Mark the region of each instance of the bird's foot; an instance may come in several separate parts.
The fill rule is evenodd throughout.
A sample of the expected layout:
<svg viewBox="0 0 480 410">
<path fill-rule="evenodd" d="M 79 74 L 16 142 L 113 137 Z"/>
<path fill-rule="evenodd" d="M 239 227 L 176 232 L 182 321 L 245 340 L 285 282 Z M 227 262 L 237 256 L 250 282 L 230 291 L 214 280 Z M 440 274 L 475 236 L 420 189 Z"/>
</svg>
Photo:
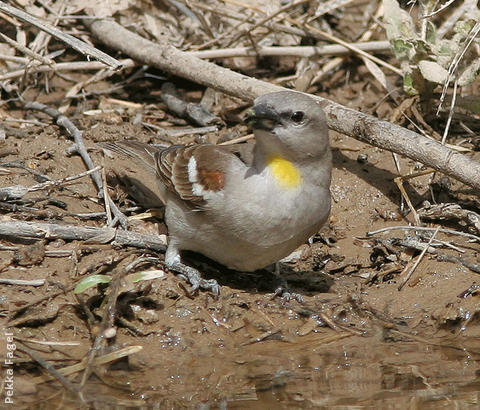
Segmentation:
<svg viewBox="0 0 480 410">
<path fill-rule="evenodd" d="M 281 276 L 280 263 L 278 262 L 274 264 L 275 268 L 273 273 L 280 283 L 273 295 L 272 298 L 273 299 L 280 296 L 283 303 L 289 302 L 295 300 L 300 303 L 304 304 L 304 299 L 302 295 L 298 293 L 291 291 L 285 278 Z"/>
<path fill-rule="evenodd" d="M 284 286 L 279 286 L 275 291 L 272 297 L 272 299 L 277 298 L 275 297 L 280 297 L 283 303 L 284 302 L 285 303 L 294 300 L 302 304 L 304 303 L 304 299 L 302 295 L 298 293 L 294 292 L 291 291 L 288 287 Z"/>
<path fill-rule="evenodd" d="M 176 273 L 183 279 L 191 285 L 190 291 L 193 295 L 198 289 L 208 290 L 212 292 L 215 296 L 218 296 L 220 291 L 220 287 L 215 279 L 206 280 L 202 278 L 200 272 L 196 269 L 179 262 L 166 267 L 168 267 L 170 270 Z"/>
</svg>

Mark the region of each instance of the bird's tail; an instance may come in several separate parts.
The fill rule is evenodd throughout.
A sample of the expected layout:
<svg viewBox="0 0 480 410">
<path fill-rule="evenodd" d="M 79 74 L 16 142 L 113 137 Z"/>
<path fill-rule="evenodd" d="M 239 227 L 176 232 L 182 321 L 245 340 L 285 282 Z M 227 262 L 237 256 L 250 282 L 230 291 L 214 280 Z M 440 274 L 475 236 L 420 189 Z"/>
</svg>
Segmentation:
<svg viewBox="0 0 480 410">
<path fill-rule="evenodd" d="M 154 157 L 155 153 L 167 148 L 162 146 L 154 146 L 144 143 L 136 141 L 124 140 L 125 141 L 109 142 L 101 142 L 97 144 L 103 149 L 120 154 L 139 162 L 140 165 L 155 174 L 155 161 Z"/>
</svg>

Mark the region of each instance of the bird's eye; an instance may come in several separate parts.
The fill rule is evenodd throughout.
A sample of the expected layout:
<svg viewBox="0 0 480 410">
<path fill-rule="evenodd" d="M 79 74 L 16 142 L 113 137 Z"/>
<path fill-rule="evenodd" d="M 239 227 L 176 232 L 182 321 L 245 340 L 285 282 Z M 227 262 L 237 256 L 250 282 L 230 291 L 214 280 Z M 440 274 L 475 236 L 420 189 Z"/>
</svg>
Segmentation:
<svg viewBox="0 0 480 410">
<path fill-rule="evenodd" d="M 304 119 L 304 112 L 300 111 L 295 111 L 297 112 L 293 112 L 291 116 L 291 120 L 296 123 L 301 123 Z"/>
</svg>

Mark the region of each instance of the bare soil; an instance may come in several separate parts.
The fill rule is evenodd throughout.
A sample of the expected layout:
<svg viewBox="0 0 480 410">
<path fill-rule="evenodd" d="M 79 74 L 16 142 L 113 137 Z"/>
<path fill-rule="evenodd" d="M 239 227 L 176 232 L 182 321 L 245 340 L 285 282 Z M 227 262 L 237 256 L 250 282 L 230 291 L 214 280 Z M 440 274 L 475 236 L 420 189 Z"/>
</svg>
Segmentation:
<svg viewBox="0 0 480 410">
<path fill-rule="evenodd" d="M 251 273 L 232 272 L 192 254 L 191 258 L 209 278 L 215 278 L 222 287 L 218 300 L 206 291 L 191 295 L 183 281 L 168 271 L 161 279 L 122 283 L 116 308 L 115 335 L 97 356 L 127 346 L 142 346 L 140 351 L 106 366 L 95 366 L 83 390 L 84 400 L 93 408 L 153 407 L 160 408 L 351 408 L 453 408 L 477 408 L 479 402 L 480 342 L 478 277 L 480 261 L 480 244 L 461 236 L 438 232 L 435 238 L 447 242 L 434 253 L 426 253 L 402 289 L 398 290 L 421 251 L 398 244 L 408 236 L 427 244 L 432 232 L 392 230 L 371 236 L 366 233 L 383 228 L 408 225 L 415 222 L 393 180 L 398 174 L 392 154 L 331 132 L 334 161 L 332 191 L 333 207 L 328 225 L 280 267 L 292 290 L 303 295 L 304 303 L 272 297 L 278 281 L 268 270 Z M 21 241 L 4 236 L 0 241 L 0 279 L 46 280 L 42 286 L 0 284 L 0 325 L 6 332 L 0 351 L 6 355 L 8 332 L 57 368 L 78 363 L 87 355 L 97 334 L 111 288 L 99 285 L 77 295 L 72 290 L 77 281 L 91 274 L 119 275 L 127 265 L 142 255 L 164 257 L 146 249 L 65 240 Z M 171 130 L 193 127 L 170 112 L 160 98 L 161 79 L 142 78 L 110 95 L 121 102 L 99 94 L 75 101 L 66 114 L 82 130 L 87 147 L 98 165 L 105 159 L 96 142 L 129 138 L 161 144 L 166 140 L 143 126 L 138 118 Z M 31 186 L 42 181 L 41 174 L 55 180 L 86 171 L 79 156 L 66 154 L 73 141 L 47 115 L 23 110 L 16 102 L 1 106 L 3 116 L 43 122 L 39 124 L 3 123 L 7 138 L 0 141 L 0 188 L 16 185 Z M 88 219 L 77 216 L 106 210 L 89 176 L 64 186 L 33 192 L 18 201 L 0 201 L 0 221 L 22 220 L 102 227 L 107 223 L 104 216 Z M 340 103 L 388 119 L 395 109 L 384 93 L 354 58 L 315 92 Z M 17 408 L 78 408 L 81 401 L 56 381 L 38 382 L 44 370 L 19 347 L 15 353 L 14 382 Z M 406 192 L 417 210 L 424 200 L 453 203 L 478 212 L 479 197 L 470 188 L 444 176 L 428 174 L 405 182 Z M 174 143 L 215 142 L 248 134 L 240 120 L 245 104 L 220 94 L 211 110 L 226 121 L 226 127 L 207 135 L 179 137 Z M 24 93 L 24 98 L 59 107 L 72 84 L 89 78 L 85 73 L 71 73 L 68 78 L 50 77 L 46 93 L 44 82 Z M 142 233 L 166 233 L 160 216 L 130 221 L 129 229 Z M 108 174 L 110 196 L 124 210 L 137 204 Z M 198 102 L 204 91 L 197 86 L 172 77 L 186 101 Z M 461 232 L 476 233 L 456 221 L 442 221 L 442 227 Z M 91 86 L 92 91 L 108 90 L 119 80 L 114 77 Z M 398 158 L 403 175 L 420 167 L 405 158 Z M 440 130 L 445 121 L 443 117 L 429 124 Z M 468 155 L 480 161 L 480 153 L 476 150 Z M 59 344 L 34 344 L 31 340 L 54 342 Z M 82 372 L 69 377 L 79 383 Z M 136 270 L 154 269 L 148 263 Z M 130 216 L 143 212 L 139 210 L 125 212 Z M 70 251 L 55 255 L 49 251 Z"/>
</svg>

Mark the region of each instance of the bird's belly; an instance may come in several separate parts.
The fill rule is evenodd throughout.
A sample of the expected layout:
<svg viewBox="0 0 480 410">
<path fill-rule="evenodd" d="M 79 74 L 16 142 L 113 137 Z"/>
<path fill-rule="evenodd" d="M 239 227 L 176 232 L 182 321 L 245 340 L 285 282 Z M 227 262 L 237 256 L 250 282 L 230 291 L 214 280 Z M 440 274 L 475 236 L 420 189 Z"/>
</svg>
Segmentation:
<svg viewBox="0 0 480 410">
<path fill-rule="evenodd" d="M 170 238 L 174 238 L 177 247 L 181 250 L 188 250 L 200 253 L 230 268 L 242 271 L 252 271 L 266 267 L 286 256 L 302 244 L 322 226 L 328 218 L 330 203 L 328 194 L 317 195 L 313 198 L 304 196 L 298 202 L 295 198 L 284 202 L 280 207 L 273 197 L 268 201 L 261 202 L 253 200 L 249 202 L 243 201 L 243 207 L 225 203 L 207 211 L 191 212 L 175 203 L 170 203 L 166 210 L 166 215 Z"/>
<path fill-rule="evenodd" d="M 302 237 L 300 241 L 296 238 L 283 243 L 276 244 L 275 246 L 265 247 L 251 243 L 242 241 L 237 238 L 226 237 L 218 238 L 206 236 L 208 239 L 197 244 L 190 243 L 191 250 L 198 252 L 222 264 L 229 268 L 241 271 L 253 271 L 263 268 L 272 264 L 291 253 L 295 249 L 307 239 Z"/>
<path fill-rule="evenodd" d="M 254 228 L 255 232 L 221 230 L 211 225 L 206 224 L 197 226 L 195 233 L 185 240 L 183 248 L 200 253 L 232 269 L 243 271 L 252 271 L 263 268 L 274 263 L 288 255 L 301 245 L 324 224 L 326 216 L 317 222 L 301 228 L 297 225 L 289 226 L 286 222 L 281 228 L 277 226 L 271 227 L 260 223 Z"/>
</svg>

